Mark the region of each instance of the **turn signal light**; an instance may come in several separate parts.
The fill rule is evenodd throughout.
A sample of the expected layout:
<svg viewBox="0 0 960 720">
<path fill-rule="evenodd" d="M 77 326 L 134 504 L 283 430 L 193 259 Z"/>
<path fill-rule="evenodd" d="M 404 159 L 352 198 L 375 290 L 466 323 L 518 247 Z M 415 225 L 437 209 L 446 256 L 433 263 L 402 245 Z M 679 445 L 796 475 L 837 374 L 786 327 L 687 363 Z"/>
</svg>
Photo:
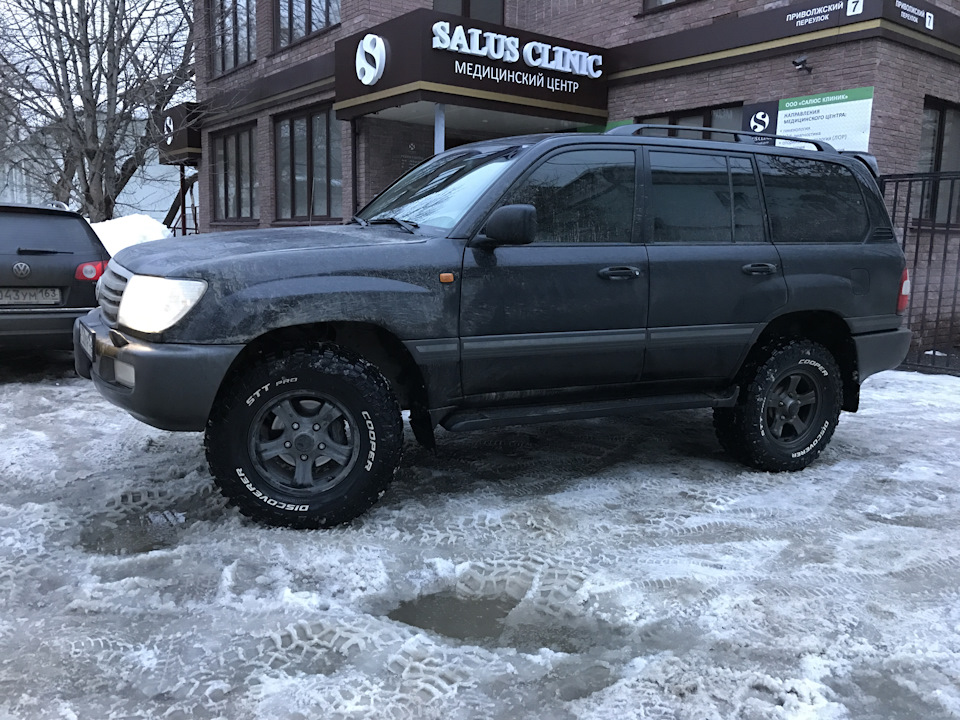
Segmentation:
<svg viewBox="0 0 960 720">
<path fill-rule="evenodd" d="M 902 273 L 900 287 L 900 292 L 897 305 L 897 314 L 902 315 L 905 311 L 908 305 L 911 288 L 909 277 L 907 269 L 904 269 Z"/>
<path fill-rule="evenodd" d="M 75 273 L 75 279 L 82 281 L 96 281 L 102 276 L 105 269 L 106 263 L 102 261 L 84 263 L 78 266 Z"/>
</svg>

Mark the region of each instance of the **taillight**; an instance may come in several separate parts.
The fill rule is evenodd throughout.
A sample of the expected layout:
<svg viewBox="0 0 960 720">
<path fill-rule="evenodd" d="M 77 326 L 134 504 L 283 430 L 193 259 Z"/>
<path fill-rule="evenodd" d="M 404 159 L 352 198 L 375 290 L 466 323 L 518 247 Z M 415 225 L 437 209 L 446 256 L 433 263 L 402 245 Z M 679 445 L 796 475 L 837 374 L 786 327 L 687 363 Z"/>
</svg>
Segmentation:
<svg viewBox="0 0 960 720">
<path fill-rule="evenodd" d="M 905 268 L 902 273 L 900 285 L 900 292 L 897 305 L 897 314 L 902 315 L 905 311 L 908 305 L 911 287 L 907 269 Z"/>
<path fill-rule="evenodd" d="M 75 273 L 75 279 L 82 281 L 97 281 L 103 274 L 107 263 L 102 261 L 84 263 L 78 266 Z"/>
</svg>

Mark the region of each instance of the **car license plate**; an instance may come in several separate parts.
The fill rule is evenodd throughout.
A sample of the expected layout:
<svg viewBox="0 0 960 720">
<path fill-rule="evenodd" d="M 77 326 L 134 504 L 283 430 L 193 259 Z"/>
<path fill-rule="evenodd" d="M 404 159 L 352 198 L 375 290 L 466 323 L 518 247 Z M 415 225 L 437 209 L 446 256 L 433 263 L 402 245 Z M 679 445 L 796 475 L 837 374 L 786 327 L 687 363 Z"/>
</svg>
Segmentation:
<svg viewBox="0 0 960 720">
<path fill-rule="evenodd" d="M 0 305 L 56 305 L 61 303 L 61 292 L 59 288 L 38 288 L 23 287 L 19 288 L 0 288 Z"/>
<path fill-rule="evenodd" d="M 92 360 L 94 359 L 94 332 L 80 322 L 79 327 L 79 338 L 81 347 L 89 358 Z"/>
</svg>

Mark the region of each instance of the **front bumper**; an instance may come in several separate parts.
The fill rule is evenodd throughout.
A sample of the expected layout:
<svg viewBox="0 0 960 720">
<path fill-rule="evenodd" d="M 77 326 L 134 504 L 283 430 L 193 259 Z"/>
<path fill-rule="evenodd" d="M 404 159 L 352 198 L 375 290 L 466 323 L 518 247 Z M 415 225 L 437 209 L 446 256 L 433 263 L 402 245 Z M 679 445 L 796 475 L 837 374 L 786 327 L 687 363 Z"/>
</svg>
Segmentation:
<svg viewBox="0 0 960 720">
<path fill-rule="evenodd" d="M 99 392 L 110 402 L 124 409 L 141 421 L 161 429 L 180 431 L 199 431 L 204 429 L 211 408 L 224 377 L 244 345 L 204 345 L 149 342 L 130 337 L 108 327 L 97 308 L 74 323 L 73 334 L 75 369 L 79 375 L 93 380 Z"/>
</svg>

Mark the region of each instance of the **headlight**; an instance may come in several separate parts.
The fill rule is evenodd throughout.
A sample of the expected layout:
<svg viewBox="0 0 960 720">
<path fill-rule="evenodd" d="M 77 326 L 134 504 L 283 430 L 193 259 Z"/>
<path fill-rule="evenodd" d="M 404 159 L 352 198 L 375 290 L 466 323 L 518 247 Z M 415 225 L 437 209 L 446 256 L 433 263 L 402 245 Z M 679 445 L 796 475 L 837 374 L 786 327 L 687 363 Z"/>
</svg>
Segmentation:
<svg viewBox="0 0 960 720">
<path fill-rule="evenodd" d="M 159 333 L 174 325 L 200 300 L 208 285 L 203 281 L 170 279 L 150 276 L 134 275 L 129 280 L 123 293 L 119 309 L 118 320 L 119 324 L 132 330 L 148 333 Z"/>
</svg>

